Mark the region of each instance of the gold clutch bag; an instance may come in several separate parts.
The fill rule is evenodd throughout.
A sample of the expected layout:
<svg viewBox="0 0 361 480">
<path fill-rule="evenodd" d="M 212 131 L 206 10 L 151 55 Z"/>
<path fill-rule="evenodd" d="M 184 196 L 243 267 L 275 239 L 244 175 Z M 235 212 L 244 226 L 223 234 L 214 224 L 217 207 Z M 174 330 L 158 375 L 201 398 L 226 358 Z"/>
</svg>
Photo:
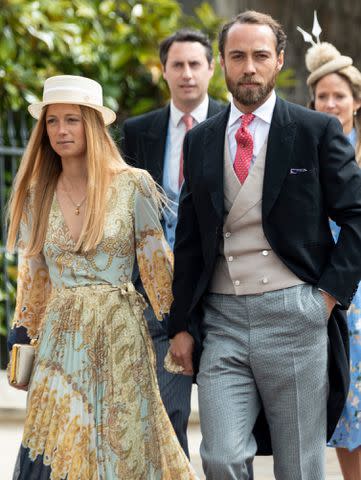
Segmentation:
<svg viewBox="0 0 361 480">
<path fill-rule="evenodd" d="M 11 351 L 10 369 L 10 373 L 9 378 L 11 384 L 16 385 L 28 385 L 29 383 L 33 367 L 35 355 L 35 345 L 36 341 L 32 341 L 31 344 L 14 344 Z"/>
</svg>

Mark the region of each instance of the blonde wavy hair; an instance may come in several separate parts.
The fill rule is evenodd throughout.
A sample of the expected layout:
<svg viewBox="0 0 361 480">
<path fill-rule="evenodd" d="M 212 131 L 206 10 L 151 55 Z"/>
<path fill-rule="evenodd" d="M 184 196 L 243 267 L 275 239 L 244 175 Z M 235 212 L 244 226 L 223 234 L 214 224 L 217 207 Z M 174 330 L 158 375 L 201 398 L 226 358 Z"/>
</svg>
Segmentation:
<svg viewBox="0 0 361 480">
<path fill-rule="evenodd" d="M 62 170 L 61 159 L 51 147 L 46 130 L 46 106 L 32 132 L 15 179 L 7 211 L 7 218 L 9 225 L 7 243 L 7 249 L 11 251 L 15 248 L 21 222 L 25 209 L 26 204 L 30 201 L 31 222 L 29 240 L 24 253 L 29 256 L 36 255 L 42 251 L 47 230 L 49 214 L 55 190 L 59 176 Z M 121 171 L 131 169 L 122 158 L 114 142 L 106 129 L 101 114 L 94 109 L 79 104 L 84 125 L 87 148 L 87 175 L 88 173 L 85 214 L 82 230 L 76 246 L 76 251 L 88 252 L 94 249 L 102 239 L 106 206 L 106 194 L 112 175 Z"/>
</svg>

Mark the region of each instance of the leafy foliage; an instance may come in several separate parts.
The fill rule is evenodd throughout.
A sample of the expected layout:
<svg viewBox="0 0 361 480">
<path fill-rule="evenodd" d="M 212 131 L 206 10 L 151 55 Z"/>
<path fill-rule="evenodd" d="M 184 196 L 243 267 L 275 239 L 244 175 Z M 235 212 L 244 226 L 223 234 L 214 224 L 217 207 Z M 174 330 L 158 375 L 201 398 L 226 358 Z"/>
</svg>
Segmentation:
<svg viewBox="0 0 361 480">
<path fill-rule="evenodd" d="M 25 109 L 28 103 L 41 96 L 43 81 L 49 76 L 59 74 L 81 74 L 98 80 L 103 86 L 106 105 L 119 112 L 121 118 L 155 108 L 164 103 L 168 97 L 167 87 L 162 79 L 158 50 L 159 41 L 183 26 L 205 29 L 214 39 L 222 19 L 216 16 L 209 4 L 204 4 L 196 10 L 196 17 L 186 17 L 182 12 L 178 3 L 173 0 L 146 0 L 141 2 L 114 0 L 59 0 L 55 2 L 44 0 L 0 0 L 0 30 L 4 33 L 0 38 L 0 93 L 3 100 L 1 110 L 14 110 Z M 212 93 L 219 98 L 225 98 L 226 92 L 222 77 L 218 73 L 212 83 Z"/>
<path fill-rule="evenodd" d="M 181 27 L 188 26 L 206 31 L 214 42 L 216 55 L 216 39 L 219 28 L 224 20 L 216 14 L 209 4 L 203 3 L 195 9 L 194 16 L 185 16 L 176 0 L 59 0 L 52 2 L 45 0 L 0 0 L 0 31 L 4 33 L 0 37 L 0 91 L 3 111 L 25 109 L 28 103 L 40 96 L 45 78 L 58 74 L 81 74 L 98 80 L 103 86 L 106 104 L 118 112 L 120 121 L 127 116 L 141 113 L 164 104 L 168 97 L 168 91 L 163 78 L 158 53 L 158 42 Z M 222 73 L 218 65 L 210 86 L 210 92 L 214 97 L 226 100 L 227 94 Z"/>
</svg>

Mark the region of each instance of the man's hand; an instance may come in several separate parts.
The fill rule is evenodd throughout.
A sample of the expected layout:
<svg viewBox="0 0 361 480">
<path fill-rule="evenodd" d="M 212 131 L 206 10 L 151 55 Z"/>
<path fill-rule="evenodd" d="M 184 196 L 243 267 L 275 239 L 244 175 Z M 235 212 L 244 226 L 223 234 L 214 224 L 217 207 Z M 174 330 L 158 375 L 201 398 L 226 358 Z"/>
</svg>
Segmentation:
<svg viewBox="0 0 361 480">
<path fill-rule="evenodd" d="M 324 299 L 328 313 L 328 316 L 330 316 L 333 309 L 337 302 L 337 300 L 331 295 L 324 291 L 321 291 L 321 293 Z"/>
<path fill-rule="evenodd" d="M 186 331 L 182 331 L 175 335 L 173 339 L 170 340 L 170 352 L 175 362 L 183 367 L 183 375 L 193 375 L 193 368 L 192 357 L 194 346 L 194 340 L 192 336 Z"/>
</svg>

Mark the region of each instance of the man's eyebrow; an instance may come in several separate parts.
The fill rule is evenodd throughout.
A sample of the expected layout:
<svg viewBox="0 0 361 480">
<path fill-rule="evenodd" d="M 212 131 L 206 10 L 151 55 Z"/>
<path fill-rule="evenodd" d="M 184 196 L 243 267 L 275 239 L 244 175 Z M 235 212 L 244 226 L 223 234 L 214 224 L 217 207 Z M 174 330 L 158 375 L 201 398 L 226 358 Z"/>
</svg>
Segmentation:
<svg viewBox="0 0 361 480">
<path fill-rule="evenodd" d="M 271 51 L 271 50 L 265 47 L 263 48 L 261 48 L 252 50 L 252 53 L 270 53 Z M 245 50 L 239 49 L 233 49 L 229 51 L 230 54 L 235 53 L 245 53 Z"/>
</svg>

